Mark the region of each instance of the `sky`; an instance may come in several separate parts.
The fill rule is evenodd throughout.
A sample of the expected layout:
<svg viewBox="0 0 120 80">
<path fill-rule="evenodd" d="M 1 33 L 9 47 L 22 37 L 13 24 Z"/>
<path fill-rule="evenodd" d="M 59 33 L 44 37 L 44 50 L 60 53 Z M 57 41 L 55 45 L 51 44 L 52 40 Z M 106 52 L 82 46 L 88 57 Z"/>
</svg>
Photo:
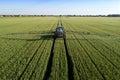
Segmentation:
<svg viewBox="0 0 120 80">
<path fill-rule="evenodd" d="M 19 15 L 99 15 L 116 14 L 120 14 L 120 0 L 0 0 L 0 15 L 16 15 L 14 14 Z"/>
</svg>

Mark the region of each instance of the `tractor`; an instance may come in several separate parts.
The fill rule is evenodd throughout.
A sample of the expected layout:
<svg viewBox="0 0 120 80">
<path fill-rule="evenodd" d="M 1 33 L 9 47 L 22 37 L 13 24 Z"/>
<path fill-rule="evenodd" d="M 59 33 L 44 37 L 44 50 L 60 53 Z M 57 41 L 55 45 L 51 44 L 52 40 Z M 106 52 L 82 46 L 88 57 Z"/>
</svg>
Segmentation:
<svg viewBox="0 0 120 80">
<path fill-rule="evenodd" d="M 66 36 L 65 31 L 63 26 L 58 26 L 57 28 L 56 26 L 55 37 L 56 38 L 64 38 L 65 40 Z"/>
</svg>

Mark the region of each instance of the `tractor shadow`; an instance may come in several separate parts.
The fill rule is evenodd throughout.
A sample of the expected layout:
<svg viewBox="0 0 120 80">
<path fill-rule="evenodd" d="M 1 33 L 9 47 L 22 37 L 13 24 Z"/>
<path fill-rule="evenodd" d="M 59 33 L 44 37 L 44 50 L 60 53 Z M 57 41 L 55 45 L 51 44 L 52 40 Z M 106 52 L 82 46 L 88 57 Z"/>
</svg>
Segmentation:
<svg viewBox="0 0 120 80">
<path fill-rule="evenodd" d="M 45 35 L 36 35 L 34 39 L 34 37 L 32 38 L 26 38 L 18 37 L 20 38 L 14 37 L 5 37 L 7 36 L 4 37 L 0 37 L 3 39 L 9 40 L 13 40 L 26 41 L 33 41 L 46 40 L 53 40 L 54 39 L 54 35 L 52 34 L 47 34 Z"/>
<path fill-rule="evenodd" d="M 42 35 L 41 37 L 40 35 L 38 39 L 26 39 L 26 41 L 32 41 L 45 40 L 53 40 L 54 39 L 54 35 Z"/>
</svg>

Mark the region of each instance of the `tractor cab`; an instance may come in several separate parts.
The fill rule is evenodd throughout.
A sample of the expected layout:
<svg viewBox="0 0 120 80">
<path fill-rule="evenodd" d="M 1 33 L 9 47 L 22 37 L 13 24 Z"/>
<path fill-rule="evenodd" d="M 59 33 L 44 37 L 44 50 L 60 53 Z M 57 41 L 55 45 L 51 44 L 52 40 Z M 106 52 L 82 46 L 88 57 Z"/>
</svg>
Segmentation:
<svg viewBox="0 0 120 80">
<path fill-rule="evenodd" d="M 65 38 L 65 34 L 64 27 L 60 26 L 59 25 L 56 29 L 55 34 L 55 38 Z"/>
</svg>

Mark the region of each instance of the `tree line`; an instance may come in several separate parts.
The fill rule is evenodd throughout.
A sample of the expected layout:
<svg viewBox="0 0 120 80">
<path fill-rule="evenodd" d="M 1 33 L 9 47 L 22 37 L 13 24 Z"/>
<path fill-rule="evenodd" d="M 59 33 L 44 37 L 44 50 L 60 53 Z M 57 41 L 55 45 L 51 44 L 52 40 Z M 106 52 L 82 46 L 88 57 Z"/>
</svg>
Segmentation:
<svg viewBox="0 0 120 80">
<path fill-rule="evenodd" d="M 107 15 L 0 15 L 0 17 L 56 17 L 60 16 L 69 17 L 120 17 L 120 14 L 111 14 Z"/>
</svg>

